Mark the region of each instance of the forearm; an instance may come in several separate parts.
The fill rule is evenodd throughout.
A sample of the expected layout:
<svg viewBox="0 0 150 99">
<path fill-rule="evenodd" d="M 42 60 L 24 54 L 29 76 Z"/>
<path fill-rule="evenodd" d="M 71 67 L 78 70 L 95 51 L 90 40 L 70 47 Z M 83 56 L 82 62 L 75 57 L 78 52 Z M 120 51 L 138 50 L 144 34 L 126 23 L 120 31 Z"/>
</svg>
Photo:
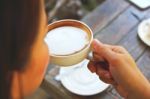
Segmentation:
<svg viewBox="0 0 150 99">
<path fill-rule="evenodd" d="M 150 87 L 149 89 L 145 89 L 144 91 L 139 93 L 140 94 L 134 94 L 130 93 L 126 99 L 150 99 Z"/>
<path fill-rule="evenodd" d="M 139 81 L 140 82 L 136 82 L 134 83 L 139 83 L 139 85 L 135 87 L 132 87 L 135 89 L 131 89 L 129 92 L 128 97 L 127 99 L 150 99 L 150 84 L 147 79 L 143 76 L 144 78 Z M 137 84 L 132 83 L 135 85 Z"/>
</svg>

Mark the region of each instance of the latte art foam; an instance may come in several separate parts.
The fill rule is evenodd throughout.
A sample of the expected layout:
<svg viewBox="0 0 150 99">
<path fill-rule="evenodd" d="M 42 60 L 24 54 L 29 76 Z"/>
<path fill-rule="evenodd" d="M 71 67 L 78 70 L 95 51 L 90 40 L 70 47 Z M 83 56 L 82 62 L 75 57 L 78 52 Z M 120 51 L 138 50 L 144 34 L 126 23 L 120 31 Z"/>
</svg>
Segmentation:
<svg viewBox="0 0 150 99">
<path fill-rule="evenodd" d="M 87 33 L 81 29 L 76 27 L 68 26 L 62 26 L 64 27 L 59 27 L 52 30 L 48 32 L 47 36 L 46 36 L 45 40 L 48 45 L 48 47 L 50 51 L 51 54 L 56 55 L 65 55 L 72 54 L 78 51 L 79 51 L 85 47 L 89 42 Z"/>
</svg>

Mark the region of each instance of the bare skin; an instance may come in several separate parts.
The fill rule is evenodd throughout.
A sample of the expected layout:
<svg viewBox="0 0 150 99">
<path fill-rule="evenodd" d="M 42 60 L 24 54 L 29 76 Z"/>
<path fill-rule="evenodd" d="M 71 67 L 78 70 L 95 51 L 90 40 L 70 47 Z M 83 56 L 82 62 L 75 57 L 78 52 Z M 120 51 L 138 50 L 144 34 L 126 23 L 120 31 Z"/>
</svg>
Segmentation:
<svg viewBox="0 0 150 99">
<path fill-rule="evenodd" d="M 46 34 L 47 30 L 47 20 L 45 11 L 44 7 L 44 3 L 43 0 L 41 0 L 41 3 L 42 7 L 40 13 L 41 13 L 39 27 L 40 27 L 38 31 L 36 40 L 32 47 L 30 58 L 24 71 L 14 71 L 13 76 L 12 88 L 11 93 L 13 98 L 11 99 L 19 99 L 23 97 L 31 94 L 38 88 L 42 81 L 44 77 L 45 72 L 47 68 L 49 60 L 50 60 L 49 57 L 48 48 L 44 41 L 44 38 Z"/>
<path fill-rule="evenodd" d="M 88 65 L 89 70 L 94 73 L 94 72 L 98 75 L 100 79 L 106 83 L 112 84 L 116 90 L 117 90 L 120 95 L 127 99 L 150 99 L 150 84 L 148 81 L 140 71 L 137 66 L 135 62 L 128 52 L 122 47 L 118 46 L 114 46 L 103 44 L 97 40 L 94 40 L 92 44 L 93 56 L 93 60 L 90 61 Z M 108 68 L 106 69 L 107 68 L 104 69 L 102 65 L 105 65 L 100 63 L 101 61 L 105 61 L 107 64 Z M 105 66 L 106 67 L 106 63 Z"/>
</svg>

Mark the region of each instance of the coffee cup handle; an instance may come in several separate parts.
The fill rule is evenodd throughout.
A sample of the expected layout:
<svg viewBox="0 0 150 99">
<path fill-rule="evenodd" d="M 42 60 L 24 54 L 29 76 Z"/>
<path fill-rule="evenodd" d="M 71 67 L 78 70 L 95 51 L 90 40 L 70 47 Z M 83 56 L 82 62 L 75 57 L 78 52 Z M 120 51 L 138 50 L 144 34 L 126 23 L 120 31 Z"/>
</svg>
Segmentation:
<svg viewBox="0 0 150 99">
<path fill-rule="evenodd" d="M 93 58 L 93 54 L 91 50 L 87 56 L 87 59 L 90 60 L 94 59 Z"/>
<path fill-rule="evenodd" d="M 106 60 L 102 60 L 97 63 L 101 64 L 102 68 L 106 70 L 109 70 L 109 64 Z M 87 56 L 88 61 L 89 60 L 93 60 L 93 55 L 92 50 Z"/>
</svg>

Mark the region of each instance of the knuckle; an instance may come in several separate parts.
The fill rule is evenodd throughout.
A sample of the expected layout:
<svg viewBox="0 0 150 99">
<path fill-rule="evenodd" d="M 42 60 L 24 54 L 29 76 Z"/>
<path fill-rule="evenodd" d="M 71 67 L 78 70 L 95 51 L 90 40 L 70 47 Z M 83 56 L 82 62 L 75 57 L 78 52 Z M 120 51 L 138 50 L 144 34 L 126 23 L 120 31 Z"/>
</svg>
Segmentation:
<svg viewBox="0 0 150 99">
<path fill-rule="evenodd" d="M 123 58 L 120 56 L 116 56 L 112 58 L 111 63 L 113 65 L 118 66 L 119 64 L 123 64 L 122 63 Z"/>
<path fill-rule="evenodd" d="M 103 77 L 103 73 L 101 71 L 97 70 L 96 74 L 100 77 Z"/>
<path fill-rule="evenodd" d="M 122 46 L 115 46 L 119 49 L 124 50 L 126 49 Z"/>
<path fill-rule="evenodd" d="M 113 56 L 111 61 L 118 63 L 120 61 L 120 57 L 114 56 Z"/>
<path fill-rule="evenodd" d="M 110 83 L 112 82 L 110 80 L 99 76 L 99 79 L 103 81 L 105 83 L 111 84 Z"/>
<path fill-rule="evenodd" d="M 97 75 L 102 78 L 105 78 L 104 74 L 105 76 L 105 74 L 106 73 L 101 70 L 97 70 Z"/>
<path fill-rule="evenodd" d="M 91 70 L 93 65 L 90 61 L 87 66 L 89 70 Z"/>
</svg>

